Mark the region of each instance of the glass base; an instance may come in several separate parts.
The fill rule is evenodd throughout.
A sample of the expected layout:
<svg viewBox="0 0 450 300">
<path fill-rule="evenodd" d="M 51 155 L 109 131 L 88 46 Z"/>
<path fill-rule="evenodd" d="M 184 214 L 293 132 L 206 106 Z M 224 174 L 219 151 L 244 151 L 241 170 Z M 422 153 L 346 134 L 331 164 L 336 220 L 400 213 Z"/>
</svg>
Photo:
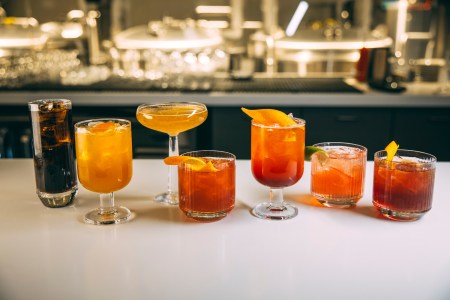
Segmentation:
<svg viewBox="0 0 450 300">
<path fill-rule="evenodd" d="M 200 221 L 216 221 L 221 219 L 225 217 L 228 214 L 225 212 L 209 213 L 195 212 L 189 211 L 185 211 L 187 212 L 184 212 L 187 217 Z"/>
<path fill-rule="evenodd" d="M 360 197 L 351 199 L 331 199 L 315 193 L 311 193 L 316 199 L 321 204 L 326 207 L 335 208 L 350 208 L 355 206 L 358 201 L 359 201 Z"/>
<path fill-rule="evenodd" d="M 298 209 L 293 206 L 284 202 L 282 206 L 274 206 L 271 202 L 266 202 L 260 204 L 253 208 L 252 213 L 255 216 L 259 218 L 265 219 L 278 220 L 282 220 L 294 218 L 298 213 Z"/>
<path fill-rule="evenodd" d="M 72 189 L 66 192 L 61 193 L 53 194 L 37 191 L 37 194 L 42 203 L 47 207 L 54 208 L 64 207 L 70 205 L 73 201 L 77 193 L 77 187 L 73 187 Z"/>
<path fill-rule="evenodd" d="M 115 224 L 122 223 L 128 221 L 131 217 L 131 213 L 129 209 L 124 207 L 119 207 L 115 206 L 111 210 L 107 212 L 103 212 L 98 208 L 86 214 L 85 218 L 85 222 L 89 224 L 98 225 L 102 225 Z"/>
<path fill-rule="evenodd" d="M 155 196 L 155 201 L 158 202 L 170 205 L 177 205 L 179 204 L 178 193 L 172 192 L 164 192 L 166 193 L 159 194 Z"/>
<path fill-rule="evenodd" d="M 427 212 L 396 212 L 382 207 L 378 207 L 378 209 L 383 216 L 389 219 L 397 221 L 415 221 L 420 219 Z"/>
</svg>

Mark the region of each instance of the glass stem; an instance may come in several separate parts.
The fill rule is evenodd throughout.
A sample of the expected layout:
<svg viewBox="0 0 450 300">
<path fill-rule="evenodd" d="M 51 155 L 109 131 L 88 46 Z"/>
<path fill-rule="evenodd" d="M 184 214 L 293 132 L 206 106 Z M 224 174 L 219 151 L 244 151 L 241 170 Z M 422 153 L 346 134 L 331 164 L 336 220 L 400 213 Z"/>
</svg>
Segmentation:
<svg viewBox="0 0 450 300">
<path fill-rule="evenodd" d="M 178 167 L 177 165 L 171 165 L 167 168 L 169 168 L 168 173 L 168 193 L 176 193 L 178 189 L 177 187 Z M 179 154 L 178 138 L 176 134 L 175 136 L 169 136 L 169 156 L 178 156 Z"/>
<path fill-rule="evenodd" d="M 282 188 L 271 188 L 270 191 L 270 196 L 269 194 L 271 206 L 274 208 L 278 208 L 282 209 L 284 202 L 283 196 L 283 192 Z"/>
<path fill-rule="evenodd" d="M 103 194 L 104 193 L 100 194 L 100 213 L 102 214 L 111 213 L 115 212 L 114 205 L 114 193 L 107 193 Z"/>
</svg>

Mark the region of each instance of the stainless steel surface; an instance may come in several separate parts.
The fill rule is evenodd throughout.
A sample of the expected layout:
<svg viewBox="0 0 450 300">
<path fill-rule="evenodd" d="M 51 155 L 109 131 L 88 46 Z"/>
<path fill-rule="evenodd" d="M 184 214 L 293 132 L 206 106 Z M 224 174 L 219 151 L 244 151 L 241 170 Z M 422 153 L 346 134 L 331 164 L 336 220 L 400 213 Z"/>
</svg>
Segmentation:
<svg viewBox="0 0 450 300">
<path fill-rule="evenodd" d="M 81 85 L 104 80 L 108 73 L 158 87 L 175 88 L 186 84 L 186 77 L 193 89 L 211 89 L 211 77 L 228 70 L 230 76 L 251 78 L 254 73 L 264 72 L 269 76 L 275 77 L 282 73 L 292 73 L 299 77 L 351 77 L 355 75 L 355 64 L 358 60 L 361 47 L 369 48 L 398 47 L 403 40 L 399 41 L 402 31 L 412 41 L 414 37 L 426 37 L 427 43 L 422 56 L 403 55 L 394 61 L 393 71 L 406 81 L 421 78 L 413 74 L 419 67 L 418 59 L 443 59 L 448 47 L 448 37 L 445 19 L 449 5 L 439 1 L 425 1 L 423 5 L 409 4 L 407 12 L 414 20 L 408 20 L 409 25 L 432 19 L 438 13 L 434 26 L 422 23 L 423 31 L 413 27 L 397 32 L 389 32 L 386 25 L 399 25 L 398 17 L 394 22 L 388 17 L 399 13 L 392 5 L 380 6 L 378 2 L 371 0 L 326 0 L 310 1 L 308 10 L 296 33 L 289 37 L 284 34 L 287 23 L 292 17 L 298 1 L 294 0 L 223 0 L 205 1 L 201 0 L 177 1 L 172 7 L 167 3 L 153 4 L 150 0 L 136 1 L 115 0 L 110 3 L 92 3 L 83 5 L 81 0 L 74 0 L 59 7 L 56 0 L 44 0 L 45 5 L 59 11 L 52 19 L 40 26 L 46 41 L 40 44 L 42 55 L 48 56 L 54 53 L 50 49 L 77 49 L 79 65 L 73 65 L 73 69 L 59 72 L 60 79 L 54 81 Z M 11 52 L 10 48 L 1 47 L 3 31 L 0 31 L 0 57 L 9 57 L 15 53 L 23 61 L 29 61 L 29 53 Z M 22 9 L 26 19 L 42 15 L 43 8 L 28 3 Z M 19 75 L 17 88 L 28 82 Z M 12 12 L 20 12 L 19 7 L 8 2 Z M 97 80 L 81 80 L 85 73 L 90 77 L 97 76 Z M 110 32 L 99 32 L 99 28 L 105 28 L 106 23 Z M 424 17 L 418 18 L 416 10 L 420 8 Z M 30 38 L 26 38 L 25 48 L 30 48 Z M 429 10 L 424 9 L 426 3 L 433 3 Z M 241 65 L 253 66 L 241 71 Z M 60 13 L 72 6 L 61 18 Z M 101 7 L 102 13 L 101 17 L 96 10 Z M 195 10 L 199 7 L 210 8 L 205 10 Z M 419 51 L 420 47 L 409 47 Z M 101 76 L 94 74 L 100 70 Z M 222 8 L 215 12 L 214 7 Z M 432 69 L 427 65 L 423 69 Z M 434 77 L 427 76 L 426 81 Z"/>
</svg>

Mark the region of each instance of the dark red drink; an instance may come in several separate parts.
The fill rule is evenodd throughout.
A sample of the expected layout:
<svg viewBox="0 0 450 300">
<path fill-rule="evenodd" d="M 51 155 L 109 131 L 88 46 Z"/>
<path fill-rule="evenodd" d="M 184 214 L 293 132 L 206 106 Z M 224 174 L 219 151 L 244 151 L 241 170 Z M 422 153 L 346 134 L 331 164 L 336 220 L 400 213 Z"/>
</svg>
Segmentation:
<svg viewBox="0 0 450 300">
<path fill-rule="evenodd" d="M 403 150 L 398 150 L 397 155 L 392 162 L 385 161 L 385 158 L 375 156 L 374 169 L 373 204 L 386 216 L 392 219 L 405 220 L 416 220 L 431 209 L 433 193 L 435 170 L 435 157 L 427 159 L 413 156 L 415 152 L 422 156 L 428 154 L 413 151 Z"/>
</svg>

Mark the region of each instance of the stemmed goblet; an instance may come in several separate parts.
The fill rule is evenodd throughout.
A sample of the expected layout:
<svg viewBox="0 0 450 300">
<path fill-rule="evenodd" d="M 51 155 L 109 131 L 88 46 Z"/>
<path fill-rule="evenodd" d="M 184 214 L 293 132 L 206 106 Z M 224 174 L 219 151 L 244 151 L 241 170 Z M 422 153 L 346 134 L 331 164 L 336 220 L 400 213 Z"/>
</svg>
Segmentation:
<svg viewBox="0 0 450 300">
<path fill-rule="evenodd" d="M 129 220 L 131 216 L 131 211 L 127 208 L 114 205 L 114 192 L 126 187 L 132 178 L 132 146 L 131 125 L 130 121 L 121 119 L 94 119 L 79 122 L 75 124 L 75 139 L 78 177 L 81 184 L 89 191 L 100 193 L 100 207 L 87 213 L 84 222 L 97 225 L 120 223 Z"/>
<path fill-rule="evenodd" d="M 270 202 L 261 203 L 252 209 L 252 213 L 257 217 L 265 219 L 283 220 L 295 217 L 298 213 L 297 208 L 285 202 L 283 196 L 283 188 L 294 185 L 302 177 L 304 168 L 305 130 L 305 121 L 300 119 L 294 118 L 295 124 L 287 126 L 271 125 L 265 125 L 253 120 L 251 126 L 251 163 L 253 175 L 258 182 L 266 186 L 270 187 Z"/>
</svg>

